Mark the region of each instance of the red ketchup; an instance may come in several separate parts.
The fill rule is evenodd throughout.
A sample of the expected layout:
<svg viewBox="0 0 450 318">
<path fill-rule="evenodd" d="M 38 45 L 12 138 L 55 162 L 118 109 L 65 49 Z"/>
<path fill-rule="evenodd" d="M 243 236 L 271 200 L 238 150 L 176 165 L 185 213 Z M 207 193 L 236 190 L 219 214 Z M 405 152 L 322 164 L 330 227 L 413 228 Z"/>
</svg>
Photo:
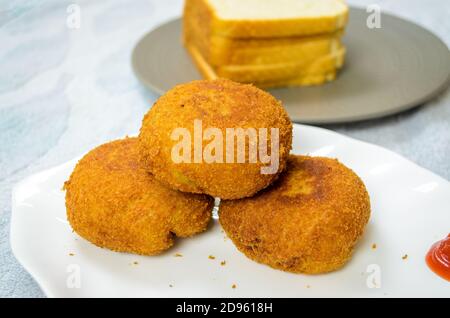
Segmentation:
<svg viewBox="0 0 450 318">
<path fill-rule="evenodd" d="M 435 273 L 450 282 L 450 233 L 446 238 L 440 241 L 433 244 L 426 256 L 426 262 L 430 269 Z"/>
</svg>

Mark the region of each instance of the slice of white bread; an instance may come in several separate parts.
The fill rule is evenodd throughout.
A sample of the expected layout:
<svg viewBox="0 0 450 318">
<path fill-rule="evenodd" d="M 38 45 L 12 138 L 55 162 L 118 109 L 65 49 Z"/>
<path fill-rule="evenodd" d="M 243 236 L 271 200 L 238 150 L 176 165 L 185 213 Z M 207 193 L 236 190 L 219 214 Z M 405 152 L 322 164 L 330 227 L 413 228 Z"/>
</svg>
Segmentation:
<svg viewBox="0 0 450 318">
<path fill-rule="evenodd" d="M 301 60 L 296 62 L 259 65 L 228 65 L 214 68 L 215 71 L 218 77 L 226 78 L 240 82 L 274 82 L 296 77 L 307 74 L 312 75 L 325 74 L 335 70 L 341 66 L 342 66 L 345 53 L 345 49 L 341 46 L 336 52 L 329 54 L 324 54 L 308 60 Z"/>
<path fill-rule="evenodd" d="M 320 85 L 332 81 L 336 78 L 338 71 L 342 68 L 344 63 L 346 50 L 345 49 L 333 57 L 323 58 L 319 62 L 314 64 L 307 72 L 291 78 L 287 79 L 263 81 L 255 81 L 252 83 L 261 88 L 274 88 L 281 87 L 304 86 Z"/>
<path fill-rule="evenodd" d="M 286 63 L 294 63 L 299 62 L 304 63 L 308 63 L 317 57 L 331 54 L 336 51 L 340 44 L 339 39 L 334 38 L 330 39 L 323 39 L 315 41 L 294 43 L 291 45 L 284 45 L 269 47 L 264 47 L 257 49 L 237 49 L 229 50 L 233 53 L 227 56 L 227 63 L 224 65 L 266 65 Z"/>
<path fill-rule="evenodd" d="M 348 7 L 343 0 L 185 0 L 184 18 L 200 21 L 209 35 L 219 35 L 234 38 L 261 38 L 299 36 L 332 33 L 345 27 L 348 19 Z"/>
<path fill-rule="evenodd" d="M 236 39 L 215 35 L 208 36 L 203 28 L 195 21 L 186 19 L 185 24 L 184 42 L 195 46 L 210 65 L 216 66 L 225 65 L 248 65 L 269 64 L 293 62 L 301 60 L 307 60 L 320 55 L 332 53 L 336 48 L 342 37 L 343 31 L 338 31 L 334 33 L 330 34 L 300 37 L 267 38 L 257 39 Z"/>
<path fill-rule="evenodd" d="M 253 83 L 258 86 L 266 88 L 271 87 L 299 85 L 309 85 L 320 84 L 335 78 L 337 70 L 342 67 L 345 55 L 345 48 L 341 46 L 335 53 L 319 57 L 314 61 L 306 65 L 303 63 L 291 63 L 267 65 L 227 66 L 219 68 L 215 68 L 207 63 L 207 62 L 200 53 L 194 46 L 188 45 L 187 47 L 194 61 L 202 75 L 208 79 L 215 79 L 221 77 L 227 78 L 244 83 Z"/>
</svg>

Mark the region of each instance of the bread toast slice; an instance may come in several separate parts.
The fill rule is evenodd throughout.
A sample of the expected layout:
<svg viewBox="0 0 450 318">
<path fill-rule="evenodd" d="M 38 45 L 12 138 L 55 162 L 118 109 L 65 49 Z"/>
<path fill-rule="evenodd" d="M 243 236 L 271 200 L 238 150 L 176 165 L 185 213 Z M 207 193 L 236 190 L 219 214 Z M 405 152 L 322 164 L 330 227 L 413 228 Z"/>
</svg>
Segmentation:
<svg viewBox="0 0 450 318">
<path fill-rule="evenodd" d="M 253 66 L 255 65 L 228 65 L 214 68 L 215 71 L 218 77 L 222 77 L 241 82 L 270 81 L 274 81 L 283 80 L 289 78 L 294 78 L 300 75 L 307 74 L 325 74 L 338 68 L 342 65 L 343 57 L 345 54 L 345 49 L 341 46 L 337 51 L 332 54 L 325 54 L 309 60 L 302 60 L 291 63 L 282 63 Z"/>
<path fill-rule="evenodd" d="M 306 85 L 319 84 L 334 79 L 337 70 L 343 66 L 346 48 L 342 47 L 332 54 L 317 58 L 314 62 L 306 65 L 302 63 L 291 63 L 253 66 L 225 66 L 220 68 L 216 68 L 208 64 L 199 51 L 194 46 L 188 45 L 187 47 L 197 67 L 205 79 L 215 79 L 221 77 L 244 83 L 254 83 L 258 86 L 264 87 L 268 87 L 290 85 Z"/>
<path fill-rule="evenodd" d="M 184 17 L 197 21 L 201 21 L 202 27 L 211 35 L 218 35 L 231 38 L 263 38 L 282 37 L 303 36 L 332 33 L 344 28 L 347 23 L 349 9 L 343 0 L 225 0 L 185 0 Z"/>
</svg>

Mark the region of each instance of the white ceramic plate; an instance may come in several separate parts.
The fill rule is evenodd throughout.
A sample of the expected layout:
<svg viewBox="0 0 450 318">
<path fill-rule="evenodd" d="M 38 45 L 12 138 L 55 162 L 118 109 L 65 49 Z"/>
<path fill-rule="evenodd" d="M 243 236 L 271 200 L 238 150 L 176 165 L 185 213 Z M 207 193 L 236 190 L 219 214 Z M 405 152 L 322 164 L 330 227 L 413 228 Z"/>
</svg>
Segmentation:
<svg viewBox="0 0 450 318">
<path fill-rule="evenodd" d="M 355 171 L 364 181 L 371 196 L 372 216 L 364 236 L 357 248 L 353 258 L 343 269 L 333 273 L 313 276 L 285 273 L 251 261 L 237 251 L 229 239 L 225 239 L 216 219 L 208 232 L 190 239 L 179 240 L 174 247 L 162 255 L 154 257 L 145 257 L 117 253 L 96 247 L 75 234 L 66 220 L 64 201 L 63 183 L 69 176 L 75 164 L 75 160 L 35 175 L 25 180 L 15 187 L 13 194 L 13 209 L 11 225 L 11 245 L 16 257 L 37 281 L 48 296 L 65 297 L 117 297 L 330 297 L 386 297 L 403 296 L 450 297 L 450 284 L 432 273 L 425 264 L 424 257 L 432 243 L 445 237 L 450 231 L 450 186 L 449 182 L 389 151 L 379 147 L 351 139 L 327 130 L 306 126 L 294 125 L 294 153 L 335 157 Z M 181 253 L 184 257 L 174 257 L 175 253 Z M 215 260 L 208 259 L 208 255 L 215 255 Z M 219 265 L 225 259 L 226 266 Z M 377 249 L 371 248 L 375 242 Z"/>
</svg>

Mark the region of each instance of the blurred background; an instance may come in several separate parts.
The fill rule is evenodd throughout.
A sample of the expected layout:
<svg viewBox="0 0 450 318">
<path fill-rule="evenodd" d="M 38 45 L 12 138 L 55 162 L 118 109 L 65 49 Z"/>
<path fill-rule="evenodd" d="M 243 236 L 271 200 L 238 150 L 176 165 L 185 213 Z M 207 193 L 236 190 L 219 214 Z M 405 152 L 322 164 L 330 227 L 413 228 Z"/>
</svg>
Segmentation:
<svg viewBox="0 0 450 318">
<path fill-rule="evenodd" d="M 30 1 L 0 0 L 0 231 L 0 297 L 43 297 L 41 290 L 15 259 L 9 247 L 9 224 L 11 209 L 11 190 L 14 184 L 30 174 L 65 162 L 106 141 L 137 133 L 143 116 L 158 96 L 151 92 L 138 82 L 132 71 L 130 62 L 132 49 L 138 40 L 155 26 L 181 15 L 183 0 L 164 0 L 131 1 L 119 0 L 97 1 L 68 1 L 62 0 Z M 450 180 L 450 95 L 448 90 L 424 106 L 395 116 L 352 124 L 330 125 L 325 127 L 353 137 L 380 145 L 392 150 L 445 178 Z M 348 4 L 363 7 L 372 4 L 379 4 L 383 12 L 391 13 L 415 22 L 432 31 L 450 47 L 450 0 L 387 0 L 383 1 L 351 0 Z M 80 24 L 73 23 L 70 16 L 79 9 Z"/>
</svg>

